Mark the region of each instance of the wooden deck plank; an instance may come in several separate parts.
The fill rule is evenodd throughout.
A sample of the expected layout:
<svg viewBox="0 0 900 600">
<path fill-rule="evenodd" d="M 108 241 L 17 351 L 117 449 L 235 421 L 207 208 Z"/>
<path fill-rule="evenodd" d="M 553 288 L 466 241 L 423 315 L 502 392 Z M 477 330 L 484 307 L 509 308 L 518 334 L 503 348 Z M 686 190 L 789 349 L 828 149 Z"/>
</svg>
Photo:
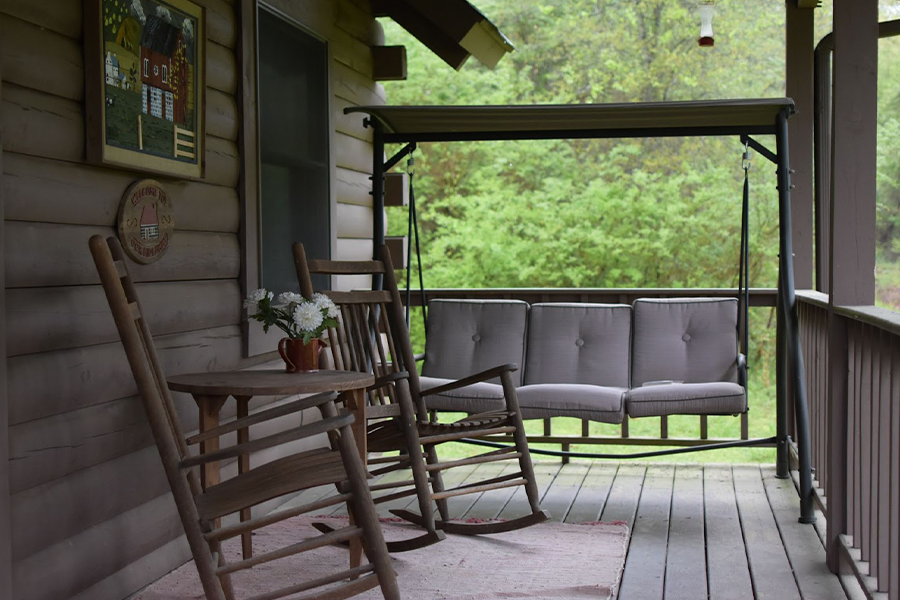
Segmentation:
<svg viewBox="0 0 900 600">
<path fill-rule="evenodd" d="M 470 507 L 460 518 L 467 519 L 496 519 L 516 490 L 515 486 L 487 491 L 480 494 L 466 494 L 474 499 L 473 503 Z M 517 472 L 519 468 L 518 463 L 509 462 L 505 463 L 488 463 L 480 466 L 476 471 L 476 476 L 473 481 L 482 480 Z"/>
<path fill-rule="evenodd" d="M 764 488 L 759 468 L 754 465 L 733 467 L 734 484 L 740 517 L 749 564 L 751 577 L 757 600 L 800 600 L 800 596 L 784 546 Z"/>
<path fill-rule="evenodd" d="M 710 597 L 723 600 L 741 600 L 754 597 L 747 556 L 736 501 L 731 465 L 707 465 L 704 470 L 704 496 L 708 578 Z"/>
<path fill-rule="evenodd" d="M 623 522 L 632 527 L 641 492 L 646 469 L 646 464 L 621 464 L 618 470 L 600 519 L 607 522 Z"/>
<path fill-rule="evenodd" d="M 792 481 L 775 479 L 775 468 L 770 466 L 762 466 L 761 471 L 766 493 L 797 582 L 801 596 L 805 600 L 845 600 L 846 596 L 838 579 L 827 568 L 825 561 L 825 551 L 813 527 L 799 523 L 799 501 Z"/>
<path fill-rule="evenodd" d="M 669 529 L 669 543 L 666 561 L 665 594 L 666 600 L 694 600 L 707 597 L 706 555 L 704 537 L 703 492 L 703 471 L 701 465 L 677 465 L 675 473 Z"/>
<path fill-rule="evenodd" d="M 581 523 L 598 521 L 606 504 L 612 484 L 619 468 L 619 463 L 602 462 L 593 462 L 564 520 L 569 523 Z"/>
<path fill-rule="evenodd" d="M 467 481 L 473 474 L 479 465 L 467 465 L 447 470 L 442 473 L 442 478 L 445 489 L 453 488 Z M 448 503 L 449 511 L 452 518 L 457 518 L 462 515 L 475 500 L 474 495 L 449 498 Z M 410 498 L 405 508 L 412 511 L 418 512 L 418 500 L 414 497 Z M 434 509 L 435 514 L 437 514 L 437 507 L 435 504 Z"/>
<path fill-rule="evenodd" d="M 552 521 L 561 522 L 565 521 L 575 499 L 590 469 L 590 465 L 586 463 L 570 463 L 562 466 L 551 486 L 543 496 L 541 502 L 542 509 L 550 511 Z"/>
<path fill-rule="evenodd" d="M 513 519 L 525 516 L 532 513 L 524 486 L 521 486 L 516 489 L 509 501 L 499 515 L 499 519 Z M 535 478 L 538 489 L 539 498 L 543 498 L 549 488 L 554 481 L 561 468 L 561 462 L 538 462 L 534 464 Z"/>
<path fill-rule="evenodd" d="M 651 465 L 647 470 L 634 525 L 618 600 L 661 600 L 663 597 L 669 522 L 675 467 L 670 465 Z"/>
</svg>

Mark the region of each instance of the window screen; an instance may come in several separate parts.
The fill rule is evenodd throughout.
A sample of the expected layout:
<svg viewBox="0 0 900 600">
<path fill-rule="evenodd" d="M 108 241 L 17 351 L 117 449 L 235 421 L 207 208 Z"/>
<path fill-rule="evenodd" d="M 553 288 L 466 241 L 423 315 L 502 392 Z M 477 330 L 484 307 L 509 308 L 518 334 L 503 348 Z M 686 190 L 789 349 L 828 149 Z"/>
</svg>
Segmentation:
<svg viewBox="0 0 900 600">
<path fill-rule="evenodd" d="M 326 44 L 271 12 L 261 9 L 259 13 L 259 122 L 261 177 L 260 220 L 260 242 L 262 285 L 276 292 L 299 289 L 290 246 L 295 241 L 303 242 L 309 258 L 330 258 L 329 121 L 327 54 Z M 313 282 L 320 289 L 328 287 L 329 281 L 324 278 Z"/>
</svg>

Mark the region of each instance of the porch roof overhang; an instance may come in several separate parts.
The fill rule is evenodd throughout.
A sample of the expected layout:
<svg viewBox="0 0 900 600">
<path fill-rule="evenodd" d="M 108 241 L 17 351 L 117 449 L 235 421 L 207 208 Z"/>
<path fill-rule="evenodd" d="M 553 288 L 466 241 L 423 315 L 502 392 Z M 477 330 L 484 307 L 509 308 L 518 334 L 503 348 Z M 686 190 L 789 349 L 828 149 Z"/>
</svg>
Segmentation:
<svg viewBox="0 0 900 600">
<path fill-rule="evenodd" d="M 443 0 L 439 2 L 415 0 L 371 0 L 373 14 L 377 17 L 390 17 L 454 69 L 459 70 L 470 55 L 492 69 L 505 54 L 514 50 L 513 43 L 483 14 L 466 0 Z"/>
<path fill-rule="evenodd" d="M 783 111 L 794 113 L 794 102 L 787 98 L 672 102 L 553 105 L 412 106 L 362 106 L 345 108 L 345 113 L 366 113 L 383 125 L 385 142 L 476 141 L 485 140 L 522 139 L 668 137 L 672 136 L 776 134 L 778 115 Z"/>
</svg>

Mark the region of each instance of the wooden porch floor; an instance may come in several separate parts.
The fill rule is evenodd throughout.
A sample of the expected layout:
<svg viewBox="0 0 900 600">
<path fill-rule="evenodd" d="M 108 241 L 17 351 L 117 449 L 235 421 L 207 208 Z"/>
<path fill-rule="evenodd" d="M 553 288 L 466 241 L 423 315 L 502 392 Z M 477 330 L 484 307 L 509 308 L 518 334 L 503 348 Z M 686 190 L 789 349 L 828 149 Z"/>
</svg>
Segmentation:
<svg viewBox="0 0 900 600">
<path fill-rule="evenodd" d="M 798 524 L 798 497 L 792 481 L 775 479 L 774 467 L 753 465 L 648 464 L 605 462 L 539 462 L 535 463 L 543 506 L 556 520 L 574 523 L 597 521 L 624 521 L 630 525 L 631 537 L 618 600 L 734 599 L 813 600 L 847 599 L 839 580 L 826 569 L 824 547 L 815 526 Z M 513 518 L 529 512 L 523 488 L 512 488 L 450 499 L 453 518 Z M 456 469 L 456 481 L 498 474 L 497 465 L 489 465 Z M 414 504 L 409 498 L 379 505 L 381 515 L 390 516 L 388 510 Z M 309 500 L 312 489 L 290 503 Z"/>
</svg>

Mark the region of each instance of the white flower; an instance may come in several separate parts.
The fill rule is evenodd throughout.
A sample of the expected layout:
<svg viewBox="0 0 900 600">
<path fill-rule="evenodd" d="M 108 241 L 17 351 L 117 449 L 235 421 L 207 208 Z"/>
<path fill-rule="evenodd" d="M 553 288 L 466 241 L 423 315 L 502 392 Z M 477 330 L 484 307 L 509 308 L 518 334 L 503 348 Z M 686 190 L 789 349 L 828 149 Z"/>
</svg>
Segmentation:
<svg viewBox="0 0 900 600">
<path fill-rule="evenodd" d="M 284 304 L 288 304 L 293 303 L 300 304 L 304 302 L 305 300 L 302 295 L 292 292 L 284 292 L 279 295 L 278 299 L 279 303 Z"/>
<path fill-rule="evenodd" d="M 329 297 L 324 294 L 319 293 L 315 293 L 312 298 L 312 300 L 319 309 L 323 311 L 326 317 L 331 318 L 337 318 L 339 314 L 339 311 L 333 301 Z"/>
<path fill-rule="evenodd" d="M 266 298 L 270 300 L 272 299 L 274 294 L 272 292 L 268 292 L 265 288 L 260 288 L 251 293 L 244 302 L 244 308 L 255 308 L 259 302 Z"/>
<path fill-rule="evenodd" d="M 298 305 L 293 314 L 293 319 L 297 326 L 302 331 L 313 332 L 322 325 L 323 319 L 322 311 L 313 303 L 309 302 Z"/>
</svg>

